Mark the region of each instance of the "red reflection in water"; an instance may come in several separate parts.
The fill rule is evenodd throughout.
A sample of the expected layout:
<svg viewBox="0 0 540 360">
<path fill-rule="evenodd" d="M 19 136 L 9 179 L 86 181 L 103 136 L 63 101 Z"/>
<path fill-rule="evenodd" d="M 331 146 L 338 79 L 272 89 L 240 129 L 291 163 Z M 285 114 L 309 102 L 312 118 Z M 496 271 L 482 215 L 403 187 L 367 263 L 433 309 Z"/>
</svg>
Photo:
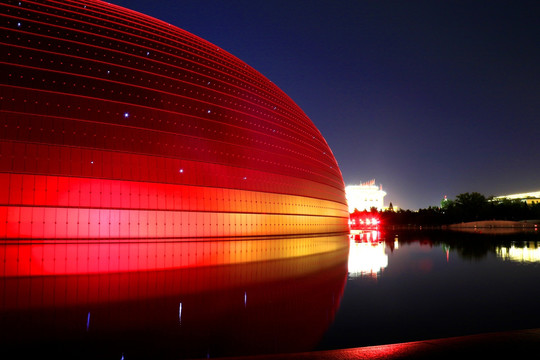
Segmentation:
<svg viewBox="0 0 540 360">
<path fill-rule="evenodd" d="M 122 241 L 117 239 L 93 241 L 36 240 L 32 241 L 4 241 L 0 246 L 0 260 L 4 264 L 0 269 L 0 276 L 30 276 L 107 273 L 131 271 L 162 270 L 227 264 L 280 259 L 317 254 L 347 247 L 347 236 L 269 237 L 252 239 L 241 238 L 213 240 L 203 239 L 184 239 L 180 240 L 162 239 L 134 239 Z"/>
<path fill-rule="evenodd" d="M 242 255 L 232 256 L 229 262 L 212 266 L 195 266 L 176 270 L 76 275 L 0 278 L 0 287 L 3 291 L 0 304 L 1 334 L 0 344 L 5 347 L 13 346 L 28 347 L 28 354 L 36 352 L 62 357 L 75 353 L 88 358 L 99 355 L 124 354 L 131 357 L 175 358 L 217 356 L 306 351 L 313 349 L 331 323 L 338 308 L 347 276 L 347 245 L 329 251 L 313 252 L 308 256 L 277 257 L 270 261 L 244 261 Z M 268 253 L 275 251 L 284 243 L 275 242 L 275 248 L 266 243 Z M 346 241 L 346 236 L 333 239 L 338 242 Z M 198 242 L 199 250 L 204 251 L 205 245 Z M 296 246 L 303 247 L 305 243 L 301 240 Z"/>
</svg>

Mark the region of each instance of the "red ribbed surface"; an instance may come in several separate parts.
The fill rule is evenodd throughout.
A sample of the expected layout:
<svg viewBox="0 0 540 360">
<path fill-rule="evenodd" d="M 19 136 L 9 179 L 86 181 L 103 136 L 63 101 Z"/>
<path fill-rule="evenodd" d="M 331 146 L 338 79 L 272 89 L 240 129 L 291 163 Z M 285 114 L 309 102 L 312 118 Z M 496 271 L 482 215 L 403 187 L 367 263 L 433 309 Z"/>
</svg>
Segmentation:
<svg viewBox="0 0 540 360">
<path fill-rule="evenodd" d="M 6 241 L 49 240 L 183 238 L 344 233 L 348 230 L 348 215 L 341 173 L 331 151 L 320 133 L 309 119 L 291 99 L 262 75 L 229 53 L 187 32 L 158 20 L 114 5 L 96 1 L 3 1 L 0 13 L 0 117 L 0 237 Z"/>
</svg>

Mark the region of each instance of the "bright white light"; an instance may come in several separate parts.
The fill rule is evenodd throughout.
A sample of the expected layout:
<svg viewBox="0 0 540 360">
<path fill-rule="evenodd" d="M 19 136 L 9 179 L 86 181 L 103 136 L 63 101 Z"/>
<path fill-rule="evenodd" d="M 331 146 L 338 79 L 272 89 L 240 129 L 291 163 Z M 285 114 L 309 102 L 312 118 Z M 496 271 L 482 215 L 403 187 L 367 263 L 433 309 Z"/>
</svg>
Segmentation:
<svg viewBox="0 0 540 360">
<path fill-rule="evenodd" d="M 521 248 L 514 245 L 510 247 L 496 247 L 496 255 L 504 260 L 508 260 L 518 262 L 523 262 L 527 263 L 540 262 L 540 248 L 533 246 L 528 246 Z"/>
<path fill-rule="evenodd" d="M 351 240 L 350 245 L 348 267 L 349 276 L 353 277 L 357 277 L 365 275 L 375 276 L 379 275 L 382 270 L 388 266 L 388 257 L 385 252 L 385 243 L 383 242 L 375 245 L 369 242 L 363 243 L 359 243 Z"/>
<path fill-rule="evenodd" d="M 125 112 L 124 115 L 125 118 L 128 118 L 129 117 L 129 113 L 127 112 Z"/>
<path fill-rule="evenodd" d="M 368 210 L 374 207 L 381 211 L 384 207 L 384 199 L 386 192 L 374 184 L 374 179 L 373 181 L 358 185 L 349 185 L 345 187 L 347 201 L 349 206 L 349 212 L 352 213 L 356 208 L 360 211 L 364 210 Z"/>
<path fill-rule="evenodd" d="M 183 173 L 185 171 L 183 169 L 179 169 L 179 173 Z"/>
</svg>

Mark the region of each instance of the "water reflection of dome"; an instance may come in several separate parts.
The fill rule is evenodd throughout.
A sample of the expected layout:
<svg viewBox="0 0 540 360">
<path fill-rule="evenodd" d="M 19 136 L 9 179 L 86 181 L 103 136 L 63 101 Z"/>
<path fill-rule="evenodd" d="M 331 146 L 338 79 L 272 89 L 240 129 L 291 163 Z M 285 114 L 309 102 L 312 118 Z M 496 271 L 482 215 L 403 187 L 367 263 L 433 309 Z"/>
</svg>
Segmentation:
<svg viewBox="0 0 540 360">
<path fill-rule="evenodd" d="M 120 359 L 123 352 L 126 358 L 203 358 L 209 353 L 211 357 L 232 355 L 306 351 L 312 350 L 333 320 L 342 296 L 347 276 L 347 246 L 338 247 L 330 252 L 321 240 L 317 246 L 322 251 L 314 251 L 308 256 L 298 256 L 246 262 L 241 254 L 231 255 L 229 263 L 165 271 L 22 278 L 0 278 L 0 286 L 4 290 L 0 304 L 0 318 L 2 322 L 0 342 L 4 350 L 9 347 L 24 348 L 27 358 L 35 349 L 40 355 L 47 354 L 55 358 L 70 357 Z M 274 240 L 266 243 L 268 253 L 278 251 L 283 244 Z M 343 236 L 337 236 L 323 241 L 347 244 Z M 295 247 L 302 247 L 306 244 L 301 240 Z M 288 239 L 288 243 L 295 243 L 296 239 Z M 204 244 L 197 242 L 203 252 Z"/>
<path fill-rule="evenodd" d="M 135 245 L 122 251 L 148 254 L 151 263 L 156 254 L 158 263 L 168 264 L 172 259 L 162 257 L 170 239 L 246 236 L 344 233 L 348 231 L 348 213 L 343 180 L 336 161 L 324 138 L 304 112 L 280 89 L 258 72 L 222 49 L 185 31 L 153 18 L 105 2 L 87 1 L 26 2 L 8 0 L 0 4 L 2 29 L 0 92 L 0 186 L 8 191 L 0 192 L 0 236 L 8 245 L 37 243 L 41 246 L 35 259 L 51 260 L 76 257 L 82 251 L 93 257 L 95 241 L 110 242 L 110 258 L 114 269 L 119 244 L 130 241 Z M 2 267 L 0 275 L 27 275 L 31 265 L 25 256 L 35 250 L 7 248 L 0 253 L 9 262 L 14 259 L 18 268 Z M 148 239 L 153 239 L 154 249 L 147 249 Z"/>
</svg>

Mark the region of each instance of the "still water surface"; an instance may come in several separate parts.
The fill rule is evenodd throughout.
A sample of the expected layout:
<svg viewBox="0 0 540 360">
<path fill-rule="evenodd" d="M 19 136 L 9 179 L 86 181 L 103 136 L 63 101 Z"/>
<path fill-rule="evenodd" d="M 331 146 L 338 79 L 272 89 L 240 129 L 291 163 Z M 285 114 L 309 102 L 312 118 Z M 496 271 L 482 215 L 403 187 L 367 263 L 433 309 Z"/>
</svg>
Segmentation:
<svg viewBox="0 0 540 360">
<path fill-rule="evenodd" d="M 356 237 L 338 236 L 318 239 L 254 240 L 253 244 L 242 244 L 237 254 L 228 247 L 227 262 L 222 259 L 225 254 L 223 244 L 202 244 L 198 256 L 220 256 L 219 265 L 192 266 L 168 271 L 63 276 L 13 277 L 0 279 L 0 346 L 16 350 L 20 357 L 51 355 L 61 358 L 137 359 L 142 358 L 165 359 L 199 358 L 344 348 L 516 329 L 540 327 L 540 286 L 540 236 L 536 233 L 497 235 L 418 231 L 363 232 Z"/>
<path fill-rule="evenodd" d="M 395 232 L 390 231 L 382 235 L 384 241 L 374 242 L 353 241 L 350 246 L 349 273 L 344 295 L 336 318 L 319 344 L 318 349 L 341 348 L 419 340 L 487 332 L 540 327 L 540 307 L 536 305 L 540 298 L 540 237 L 538 233 L 507 234 L 475 234 L 435 231 Z M 381 234 L 373 233 L 371 239 L 376 238 Z"/>
</svg>

